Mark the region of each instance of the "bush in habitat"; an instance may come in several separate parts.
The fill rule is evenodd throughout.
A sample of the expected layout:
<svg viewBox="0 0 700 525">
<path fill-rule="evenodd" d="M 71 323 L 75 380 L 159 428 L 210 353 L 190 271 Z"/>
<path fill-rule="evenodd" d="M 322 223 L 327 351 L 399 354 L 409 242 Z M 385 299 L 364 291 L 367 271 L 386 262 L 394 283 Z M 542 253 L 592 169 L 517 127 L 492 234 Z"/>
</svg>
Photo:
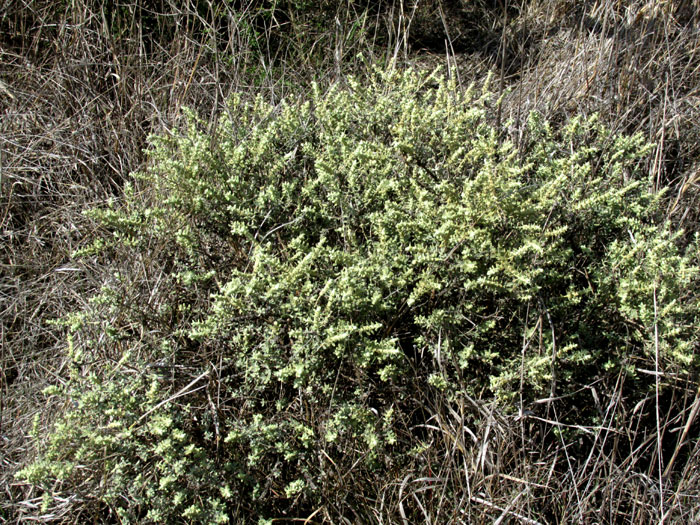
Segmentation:
<svg viewBox="0 0 700 525">
<path fill-rule="evenodd" d="M 421 447 L 449 445 L 424 440 L 431 415 L 422 399 L 440 399 L 445 406 L 459 406 L 462 400 L 492 400 L 506 414 L 548 414 L 552 400 L 569 417 L 570 431 L 600 424 L 601 414 L 583 395 L 593 383 L 602 392 L 624 376 L 626 403 L 664 394 L 697 372 L 697 244 L 688 245 L 667 225 L 641 159 L 650 149 L 639 136 L 616 136 L 594 118 L 575 118 L 557 130 L 533 113 L 519 150 L 493 127 L 498 102 L 485 88 L 461 90 L 439 73 L 375 72 L 324 92 L 316 87 L 307 99 L 271 106 L 260 96 L 253 105 L 233 97 L 212 134 L 192 111 L 184 128 L 152 139 L 151 168 L 135 176 L 123 199 L 92 211 L 105 228 L 99 240 L 79 252 L 111 270 L 89 308 L 63 319 L 69 331 L 70 378 L 45 392 L 65 408 L 37 459 L 19 475 L 45 489 L 44 509 L 69 498 L 77 515 L 131 522 L 188 521 L 217 523 L 317 516 L 376 522 L 385 494 L 415 468 Z M 401 506 L 405 519 L 421 520 L 421 509 Z"/>
</svg>

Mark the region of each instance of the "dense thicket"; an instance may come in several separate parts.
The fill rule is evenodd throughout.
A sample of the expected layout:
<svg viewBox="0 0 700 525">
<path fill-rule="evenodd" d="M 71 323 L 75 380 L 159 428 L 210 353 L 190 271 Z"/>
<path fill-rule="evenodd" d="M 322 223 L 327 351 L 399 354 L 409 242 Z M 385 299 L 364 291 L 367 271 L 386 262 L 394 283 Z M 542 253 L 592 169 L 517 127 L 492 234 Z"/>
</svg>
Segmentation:
<svg viewBox="0 0 700 525">
<path fill-rule="evenodd" d="M 2 445 L 0 520 L 58 522 L 131 520 L 211 522 L 297 519 L 321 522 L 552 522 L 698 520 L 697 251 L 699 38 L 696 1 L 517 1 L 319 2 L 285 1 L 151 3 L 38 0 L 0 5 L 0 430 Z"/>
<path fill-rule="evenodd" d="M 504 417 L 520 418 L 526 412 L 557 421 L 566 440 L 581 439 L 609 424 L 605 407 L 595 405 L 595 391 L 619 390 L 630 404 L 655 396 L 659 402 L 697 371 L 697 249 L 669 231 L 641 160 L 648 149 L 641 137 L 614 136 L 594 119 L 575 119 L 556 133 L 535 113 L 529 119 L 526 145 L 518 151 L 488 123 L 494 96 L 461 91 L 441 75 L 374 73 L 367 82 L 314 91 L 310 100 L 271 106 L 260 98 L 252 105 L 233 98 L 214 133 L 192 114 L 185 130 L 154 139 L 151 168 L 126 190 L 124 202 L 91 212 L 108 230 L 82 253 L 119 262 L 90 308 L 69 318 L 72 377 L 46 393 L 60 396 L 67 408 L 38 461 L 21 472 L 25 479 L 52 488 L 53 497 L 79 496 L 84 509 L 130 521 L 172 521 L 183 518 L 209 522 L 310 514 L 321 507 L 328 519 L 369 520 L 393 483 L 412 472 L 444 470 L 442 461 L 416 462 L 416 452 L 427 446 L 446 453 L 451 444 L 435 440 L 441 426 L 425 403 L 466 411 L 462 424 L 471 438 L 450 436 L 464 457 L 480 445 L 472 428 L 486 423 L 475 399 L 493 399 Z M 451 503 L 465 496 L 455 487 L 443 484 L 444 498 Z M 342 489 L 348 477 L 374 491 Z M 413 521 L 421 519 L 420 508 L 403 509 Z M 532 503 L 533 517 L 546 510 Z"/>
</svg>

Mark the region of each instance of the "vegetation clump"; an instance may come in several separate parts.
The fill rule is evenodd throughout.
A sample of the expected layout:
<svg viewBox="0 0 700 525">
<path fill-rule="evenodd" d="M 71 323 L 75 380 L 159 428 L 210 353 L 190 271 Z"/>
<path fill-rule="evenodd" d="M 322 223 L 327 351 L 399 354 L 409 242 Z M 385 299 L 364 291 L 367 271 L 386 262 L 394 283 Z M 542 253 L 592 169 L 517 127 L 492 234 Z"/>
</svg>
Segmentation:
<svg viewBox="0 0 700 525">
<path fill-rule="evenodd" d="M 595 118 L 575 118 L 555 130 L 537 113 L 531 114 L 518 148 L 494 126 L 498 103 L 487 86 L 463 90 L 442 74 L 375 70 L 361 81 L 353 78 L 326 91 L 316 86 L 308 98 L 271 105 L 260 96 L 252 104 L 233 96 L 213 132 L 191 112 L 184 128 L 152 138 L 151 167 L 136 176 L 120 202 L 90 212 L 103 226 L 103 234 L 80 254 L 114 269 L 88 308 L 69 317 L 71 380 L 47 391 L 67 406 L 38 459 L 19 476 L 45 488 L 47 509 L 55 498 L 68 498 L 93 518 L 140 522 L 234 522 L 248 518 L 311 517 L 371 522 L 400 514 L 404 519 L 450 521 L 484 500 L 472 487 L 498 472 L 529 468 L 526 451 L 536 448 L 523 434 L 521 451 L 499 466 L 487 451 L 488 436 L 521 432 L 526 421 L 557 421 L 556 429 L 538 434 L 540 452 L 570 439 L 583 449 L 601 437 L 613 407 L 599 404 L 618 392 L 654 425 L 647 401 L 653 396 L 661 404 L 698 372 L 698 245 L 672 230 L 661 209 L 664 193 L 655 191 L 642 159 L 651 149 L 642 136 L 616 135 Z M 552 500 L 532 497 L 528 513 L 545 520 Z M 647 461 L 669 461 L 674 450 L 645 449 Z M 408 479 L 424 479 L 425 488 L 408 499 Z M 572 466 L 553 463 L 550 476 L 567 478 Z M 420 501 L 429 491 L 435 508 Z"/>
</svg>

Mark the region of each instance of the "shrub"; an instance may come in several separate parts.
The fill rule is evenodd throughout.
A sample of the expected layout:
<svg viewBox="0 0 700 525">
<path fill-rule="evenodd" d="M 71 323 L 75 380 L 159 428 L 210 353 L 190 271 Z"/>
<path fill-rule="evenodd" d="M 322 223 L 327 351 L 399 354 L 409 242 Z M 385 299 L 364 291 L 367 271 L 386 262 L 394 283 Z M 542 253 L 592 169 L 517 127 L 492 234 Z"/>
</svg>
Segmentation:
<svg viewBox="0 0 700 525">
<path fill-rule="evenodd" d="M 260 97 L 251 105 L 233 97 L 214 134 L 190 112 L 186 129 L 152 139 L 152 168 L 137 176 L 121 202 L 94 211 L 108 232 L 81 255 L 101 258 L 116 271 L 87 311 L 71 318 L 73 373 L 65 386 L 51 393 L 66 398 L 66 410 L 37 461 L 21 474 L 53 493 L 76 493 L 81 505 L 98 515 L 118 514 L 122 520 L 223 522 L 246 517 L 308 516 L 322 507 L 327 515 L 372 521 L 373 497 L 410 471 L 423 445 L 421 432 L 430 417 L 420 401 L 425 395 L 453 405 L 466 398 L 491 398 L 512 414 L 562 395 L 565 410 L 575 409 L 585 386 L 628 376 L 626 395 L 634 402 L 697 371 L 697 245 L 684 246 L 664 222 L 641 161 L 649 148 L 639 136 L 616 136 L 593 119 L 574 119 L 557 131 L 533 113 L 520 152 L 491 125 L 495 102 L 487 89 L 461 91 L 438 73 L 429 74 L 378 72 L 324 92 L 315 87 L 308 100 L 271 106 Z M 570 424 L 595 425 L 599 413 L 581 407 Z M 665 371 L 664 385 L 637 371 L 643 367 Z"/>
</svg>

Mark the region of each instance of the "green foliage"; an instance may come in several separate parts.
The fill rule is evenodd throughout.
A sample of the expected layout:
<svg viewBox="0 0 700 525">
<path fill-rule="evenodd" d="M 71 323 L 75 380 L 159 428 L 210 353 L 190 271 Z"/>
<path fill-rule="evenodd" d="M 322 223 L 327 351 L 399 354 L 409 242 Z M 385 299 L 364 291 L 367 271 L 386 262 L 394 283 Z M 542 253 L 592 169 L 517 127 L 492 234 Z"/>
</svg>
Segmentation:
<svg viewBox="0 0 700 525">
<path fill-rule="evenodd" d="M 112 364 L 92 368 L 82 362 L 63 392 L 68 407 L 39 460 L 22 473 L 25 479 L 46 486 L 59 479 L 88 499 L 101 501 L 124 520 L 222 522 L 238 516 L 274 517 L 288 511 L 309 512 L 328 502 L 351 470 L 391 482 L 422 442 L 406 428 L 418 426 L 416 386 L 451 403 L 463 396 L 493 396 L 503 404 L 561 394 L 647 366 L 660 354 L 659 367 L 682 377 L 697 370 L 697 245 L 684 246 L 661 219 L 659 196 L 651 193 L 641 159 L 649 149 L 639 137 L 614 136 L 594 119 L 575 119 L 558 131 L 532 114 L 522 152 L 501 138 L 490 123 L 493 101 L 489 92 L 462 91 L 438 74 L 375 72 L 364 83 L 354 80 L 325 92 L 315 87 L 308 101 L 269 105 L 261 98 L 249 105 L 234 97 L 212 136 L 192 113 L 184 131 L 153 138 L 152 166 L 125 195 L 124 203 L 94 211 L 111 233 L 84 253 L 130 262 L 84 316 L 86 325 L 73 324 L 82 357 Z M 644 397 L 652 384 L 639 379 L 630 397 Z M 165 374 L 152 364 L 160 359 L 170 364 Z M 582 410 L 578 424 L 586 424 L 591 415 Z"/>
<path fill-rule="evenodd" d="M 57 423 L 40 459 L 18 474 L 27 481 L 45 486 L 49 479 L 70 480 L 72 494 L 80 500 L 99 499 L 113 509 L 121 522 L 132 523 L 169 521 L 174 517 L 182 516 L 210 523 L 227 523 L 225 507 L 234 496 L 225 480 L 231 466 L 218 464 L 204 448 L 193 442 L 186 430 L 191 414 L 187 408 L 176 410 L 162 410 L 141 424 L 138 416 L 155 404 L 155 399 L 161 394 L 156 377 L 133 376 L 120 372 L 118 368 L 104 370 L 104 376 L 72 377 L 70 390 L 49 392 L 64 398 L 67 406 L 65 416 Z"/>
</svg>

